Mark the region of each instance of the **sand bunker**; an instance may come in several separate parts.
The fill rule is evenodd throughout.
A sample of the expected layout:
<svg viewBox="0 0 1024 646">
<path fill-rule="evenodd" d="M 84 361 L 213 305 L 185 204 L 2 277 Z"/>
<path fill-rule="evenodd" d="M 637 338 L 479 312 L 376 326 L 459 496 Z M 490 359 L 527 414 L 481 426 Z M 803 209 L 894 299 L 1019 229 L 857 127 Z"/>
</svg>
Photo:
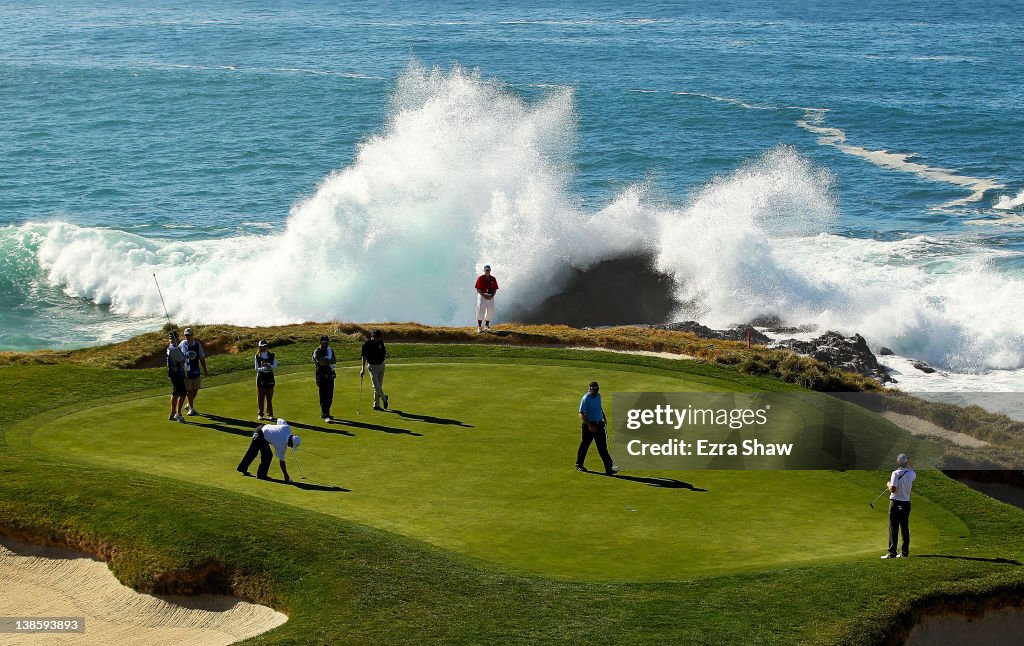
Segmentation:
<svg viewBox="0 0 1024 646">
<path fill-rule="evenodd" d="M 67 550 L 30 546 L 0 537 L 0 617 L 85 617 L 85 633 L 0 634 L 0 645 L 71 644 L 224 645 L 258 635 L 283 624 L 288 617 L 272 609 L 225 596 L 205 595 L 188 597 L 144 595 L 120 584 L 104 562 Z"/>
<path fill-rule="evenodd" d="M 967 448 L 978 448 L 986 446 L 986 442 L 968 435 L 943 428 L 931 422 L 910 415 L 906 415 L 889 411 L 882 414 L 885 418 L 907 431 L 916 436 L 927 436 L 943 438 L 959 446 Z"/>
<path fill-rule="evenodd" d="M 914 626 L 903 646 L 925 646 L 939 644 L 946 646 L 975 646 L 982 643 L 990 646 L 1007 645 L 1017 645 L 1021 643 L 1021 632 L 1024 625 L 1024 609 L 1011 607 L 983 612 L 982 616 L 972 617 L 954 614 L 934 615 L 923 617 L 918 624 Z"/>
<path fill-rule="evenodd" d="M 690 355 L 678 353 L 649 351 L 641 350 L 623 350 L 600 347 L 582 346 L 562 346 L 572 350 L 583 350 L 608 352 L 644 356 L 650 356 L 678 360 L 696 360 L 696 357 Z M 552 347 L 550 346 L 537 346 L 540 347 Z"/>
</svg>

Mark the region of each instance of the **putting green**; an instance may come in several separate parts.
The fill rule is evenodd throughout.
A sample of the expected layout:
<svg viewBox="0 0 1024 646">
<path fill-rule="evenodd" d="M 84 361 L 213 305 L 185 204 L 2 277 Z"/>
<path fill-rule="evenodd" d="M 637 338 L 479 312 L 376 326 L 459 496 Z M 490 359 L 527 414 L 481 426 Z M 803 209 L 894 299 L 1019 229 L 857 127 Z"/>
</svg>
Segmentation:
<svg viewBox="0 0 1024 646">
<path fill-rule="evenodd" d="M 233 469 L 246 449 L 255 419 L 255 386 L 250 380 L 203 389 L 195 405 L 203 414 L 182 425 L 167 421 L 168 395 L 161 393 L 76 411 L 33 428 L 29 439 L 37 450 L 245 493 L 278 501 L 390 530 L 486 561 L 556 577 L 603 581 L 669 581 L 824 561 L 875 558 L 884 550 L 885 512 L 866 505 L 883 485 L 831 472 L 628 472 L 617 478 L 575 472 L 573 466 L 579 435 L 576 409 L 588 381 L 599 379 L 603 391 L 725 391 L 736 384 L 597 362 L 581 365 L 538 360 L 534 362 L 389 362 L 386 384 L 393 411 L 370 411 L 367 377 L 361 415 L 357 415 L 358 367 L 339 365 L 334 408 L 337 424 L 320 422 L 316 389 L 309 370 L 279 376 L 274 411 L 288 419 L 304 440 L 298 463 L 289 456 L 290 475 L 299 479 L 299 463 L 307 479 L 305 488 L 241 477 Z M 925 550 L 937 543 L 940 531 L 968 532 L 958 518 L 918 495 L 913 516 L 914 550 Z M 597 468 L 600 460 L 592 448 L 587 464 Z M 281 477 L 275 460 L 270 476 Z"/>
</svg>

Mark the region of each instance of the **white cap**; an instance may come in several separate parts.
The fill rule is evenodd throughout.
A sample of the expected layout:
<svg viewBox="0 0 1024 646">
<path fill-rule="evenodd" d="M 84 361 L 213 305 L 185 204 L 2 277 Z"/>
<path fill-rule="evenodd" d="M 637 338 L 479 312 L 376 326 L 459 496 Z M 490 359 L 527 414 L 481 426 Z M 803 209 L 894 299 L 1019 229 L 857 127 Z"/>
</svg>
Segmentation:
<svg viewBox="0 0 1024 646">
<path fill-rule="evenodd" d="M 902 453 L 897 456 L 897 461 L 900 466 L 905 466 L 909 463 L 910 457 L 906 454 Z"/>
</svg>

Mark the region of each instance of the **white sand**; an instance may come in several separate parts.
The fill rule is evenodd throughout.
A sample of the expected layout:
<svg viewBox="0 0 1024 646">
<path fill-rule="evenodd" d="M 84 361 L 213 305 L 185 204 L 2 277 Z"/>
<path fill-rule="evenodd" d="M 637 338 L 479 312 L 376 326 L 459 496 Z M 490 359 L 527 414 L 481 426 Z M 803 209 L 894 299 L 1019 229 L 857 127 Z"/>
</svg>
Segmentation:
<svg viewBox="0 0 1024 646">
<path fill-rule="evenodd" d="M 987 442 L 968 435 L 943 428 L 929 421 L 912 416 L 888 411 L 883 414 L 884 417 L 905 430 L 916 436 L 927 436 L 943 438 L 959 446 L 969 448 L 978 448 L 986 446 Z"/>
<path fill-rule="evenodd" d="M 85 617 L 85 633 L 0 634 L 0 645 L 85 644 L 125 646 L 131 644 L 182 646 L 226 645 L 261 634 L 285 623 L 288 617 L 272 609 L 225 596 L 203 595 L 192 597 L 154 596 L 141 594 L 119 583 L 105 563 L 76 552 L 26 545 L 0 537 L 0 617 Z"/>
<path fill-rule="evenodd" d="M 982 643 L 987 646 L 1012 645 L 1016 646 L 1022 643 L 1022 629 L 1024 629 L 1024 609 L 1012 607 L 986 611 L 979 617 L 968 617 L 954 614 L 934 615 L 924 617 L 912 629 L 903 646 L 926 646 L 940 644 L 944 646 L 975 646 Z"/>
</svg>

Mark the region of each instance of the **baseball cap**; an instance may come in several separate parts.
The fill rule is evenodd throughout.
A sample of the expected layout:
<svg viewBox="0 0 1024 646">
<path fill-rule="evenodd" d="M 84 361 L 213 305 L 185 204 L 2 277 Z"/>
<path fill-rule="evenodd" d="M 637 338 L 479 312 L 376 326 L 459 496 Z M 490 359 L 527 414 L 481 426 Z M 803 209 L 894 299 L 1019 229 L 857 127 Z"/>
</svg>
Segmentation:
<svg viewBox="0 0 1024 646">
<path fill-rule="evenodd" d="M 168 334 L 168 338 L 171 339 L 175 339 L 179 336 L 178 335 L 176 331 L 173 331 Z"/>
<path fill-rule="evenodd" d="M 192 336 L 193 334 L 193 332 L 192 328 L 186 328 L 184 331 L 184 335 L 187 336 Z"/>
<path fill-rule="evenodd" d="M 906 454 L 902 453 L 897 456 L 897 461 L 900 466 L 905 466 L 909 463 L 910 457 Z"/>
<path fill-rule="evenodd" d="M 261 339 L 258 343 L 258 347 L 268 347 L 268 343 L 265 339 Z"/>
<path fill-rule="evenodd" d="M 590 383 L 589 386 L 592 389 L 599 388 L 599 386 L 598 382 L 594 381 Z"/>
<path fill-rule="evenodd" d="M 371 335 L 373 337 L 380 337 L 382 333 L 380 329 L 376 328 L 372 330 Z"/>
<path fill-rule="evenodd" d="M 492 267 L 488 264 L 485 264 L 483 268 L 485 270 L 490 270 L 491 268 Z"/>
<path fill-rule="evenodd" d="M 329 338 L 327 335 L 324 335 L 320 336 L 319 340 L 321 343 L 328 342 L 329 342 Z"/>
</svg>

